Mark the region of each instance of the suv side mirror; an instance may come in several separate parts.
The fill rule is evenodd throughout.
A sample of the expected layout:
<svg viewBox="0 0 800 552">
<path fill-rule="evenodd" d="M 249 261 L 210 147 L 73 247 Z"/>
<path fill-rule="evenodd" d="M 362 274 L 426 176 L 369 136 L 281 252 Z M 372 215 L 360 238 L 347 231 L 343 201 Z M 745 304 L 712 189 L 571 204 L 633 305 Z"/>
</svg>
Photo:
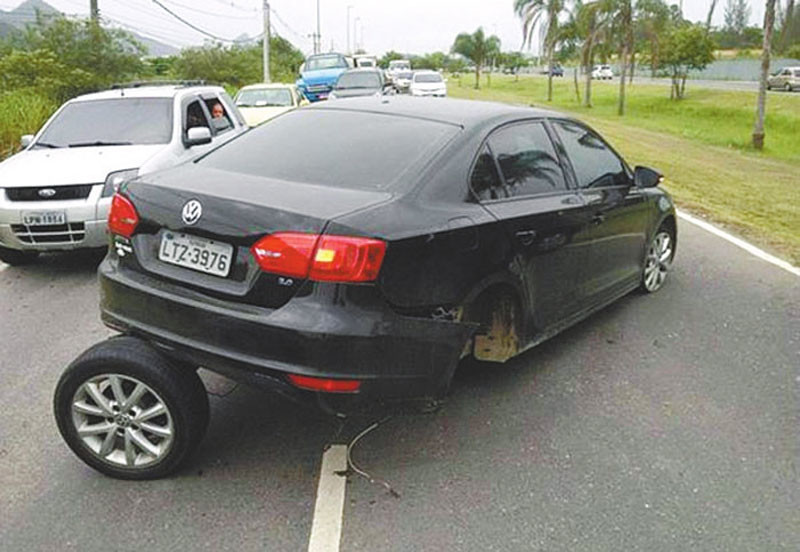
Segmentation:
<svg viewBox="0 0 800 552">
<path fill-rule="evenodd" d="M 207 127 L 193 127 L 188 129 L 187 133 L 187 137 L 185 141 L 186 147 L 192 147 L 198 145 L 202 145 L 210 143 L 212 141 L 211 130 Z"/>
<path fill-rule="evenodd" d="M 634 171 L 634 183 L 639 188 L 648 188 L 658 186 L 663 179 L 663 175 L 657 171 L 647 167 L 637 166 Z"/>
<path fill-rule="evenodd" d="M 27 134 L 29 135 L 25 135 L 21 136 L 20 145 L 21 143 L 22 148 L 27 148 L 33 142 L 34 136 L 35 135 Z"/>
</svg>

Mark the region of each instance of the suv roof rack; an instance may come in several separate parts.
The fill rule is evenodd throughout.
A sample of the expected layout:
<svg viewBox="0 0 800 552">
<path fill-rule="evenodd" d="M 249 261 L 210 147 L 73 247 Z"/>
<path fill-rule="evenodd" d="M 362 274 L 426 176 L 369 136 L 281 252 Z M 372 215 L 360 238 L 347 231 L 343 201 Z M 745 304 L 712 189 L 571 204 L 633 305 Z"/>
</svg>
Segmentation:
<svg viewBox="0 0 800 552">
<path fill-rule="evenodd" d="M 210 85 L 215 84 L 204 80 L 153 80 L 151 81 L 136 81 L 124 83 L 116 83 L 111 85 L 110 89 L 115 90 L 130 88 L 135 88 L 155 86 L 176 86 L 181 87 Z"/>
</svg>

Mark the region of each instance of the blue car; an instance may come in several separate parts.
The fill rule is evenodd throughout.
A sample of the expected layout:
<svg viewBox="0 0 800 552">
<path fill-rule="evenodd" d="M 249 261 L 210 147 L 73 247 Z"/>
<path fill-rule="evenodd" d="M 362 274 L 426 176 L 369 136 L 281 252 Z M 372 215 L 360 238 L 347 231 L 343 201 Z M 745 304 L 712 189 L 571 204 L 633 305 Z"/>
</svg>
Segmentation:
<svg viewBox="0 0 800 552">
<path fill-rule="evenodd" d="M 314 54 L 307 58 L 301 70 L 301 76 L 296 82 L 297 89 L 310 101 L 314 102 L 327 99 L 340 75 L 350 67 L 348 60 L 344 55 L 336 53 Z"/>
</svg>

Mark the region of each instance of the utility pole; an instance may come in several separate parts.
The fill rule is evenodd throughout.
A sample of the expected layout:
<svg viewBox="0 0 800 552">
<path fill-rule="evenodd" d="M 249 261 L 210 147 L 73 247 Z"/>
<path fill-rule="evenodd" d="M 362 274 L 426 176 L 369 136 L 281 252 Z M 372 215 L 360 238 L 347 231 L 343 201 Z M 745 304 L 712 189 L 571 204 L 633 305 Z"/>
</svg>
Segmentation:
<svg viewBox="0 0 800 552">
<path fill-rule="evenodd" d="M 352 54 L 351 46 L 350 33 L 350 13 L 353 6 L 348 4 L 347 9 L 347 55 Z"/>
<path fill-rule="evenodd" d="M 358 27 L 360 23 L 361 19 L 360 17 L 356 17 L 354 21 L 353 28 L 353 51 L 356 52 L 359 50 L 358 31 Z"/>
<path fill-rule="evenodd" d="M 97 24 L 99 21 L 99 15 L 98 0 L 90 0 L 90 18 L 93 23 Z"/>
<path fill-rule="evenodd" d="M 320 0 L 317 0 L 317 25 L 315 45 L 315 53 L 319 53 L 321 50 L 321 41 L 320 18 Z"/>
<path fill-rule="evenodd" d="M 268 0 L 264 0 L 263 7 L 263 22 L 264 26 L 263 47 L 263 83 L 270 83 L 269 59 L 270 45 L 270 39 L 271 35 L 270 28 L 270 9 Z"/>
</svg>

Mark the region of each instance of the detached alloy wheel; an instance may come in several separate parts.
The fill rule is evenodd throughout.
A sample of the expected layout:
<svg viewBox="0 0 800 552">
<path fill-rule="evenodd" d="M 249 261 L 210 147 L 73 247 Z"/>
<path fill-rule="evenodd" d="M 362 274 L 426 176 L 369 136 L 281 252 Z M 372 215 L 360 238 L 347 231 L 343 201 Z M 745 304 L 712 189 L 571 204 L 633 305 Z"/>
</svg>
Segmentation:
<svg viewBox="0 0 800 552">
<path fill-rule="evenodd" d="M 649 245 L 645 259 L 641 285 L 643 290 L 648 293 L 653 293 L 659 290 L 663 285 L 665 281 L 671 265 L 674 253 L 673 240 L 671 233 L 662 226 L 658 231 Z"/>
<path fill-rule="evenodd" d="M 130 337 L 119 337 L 102 342 L 85 352 L 66 369 L 57 386 L 54 402 L 56 420 L 61 434 L 74 453 L 90 466 L 111 477 L 126 479 L 151 479 L 161 477 L 175 470 L 202 439 L 208 420 L 208 400 L 203 384 L 193 370 L 174 366 L 144 341 Z"/>
</svg>

